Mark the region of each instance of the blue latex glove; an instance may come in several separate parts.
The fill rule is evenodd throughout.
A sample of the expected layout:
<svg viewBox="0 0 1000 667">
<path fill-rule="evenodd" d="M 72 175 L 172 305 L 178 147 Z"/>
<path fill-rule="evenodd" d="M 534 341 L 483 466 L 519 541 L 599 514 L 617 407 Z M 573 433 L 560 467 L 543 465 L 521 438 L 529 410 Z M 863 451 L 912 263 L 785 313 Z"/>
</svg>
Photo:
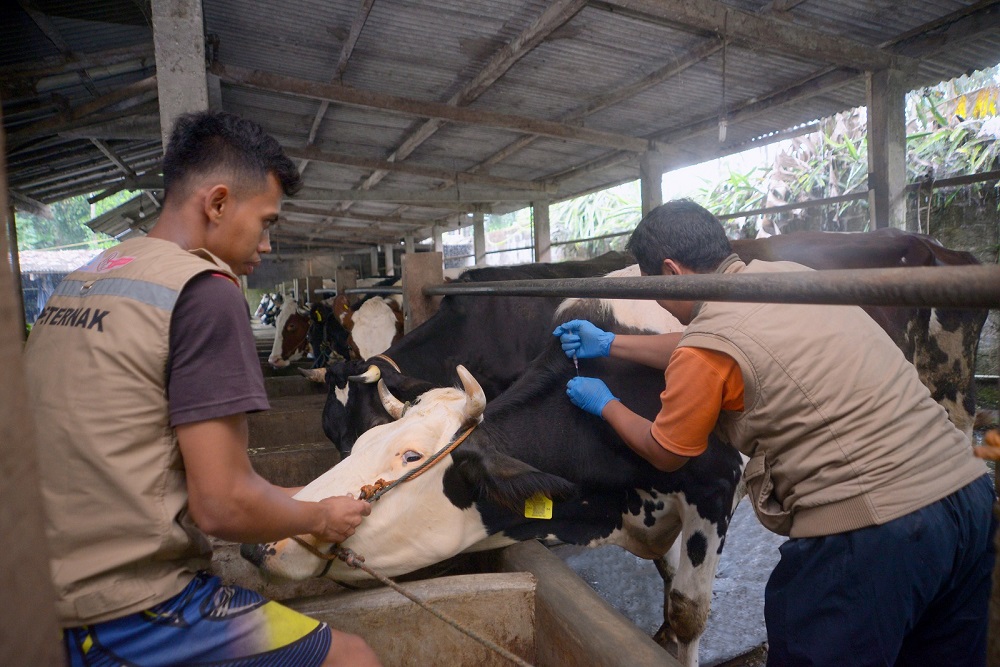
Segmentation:
<svg viewBox="0 0 1000 667">
<path fill-rule="evenodd" d="M 617 399 L 602 380 L 596 378 L 582 377 L 573 377 L 567 384 L 567 394 L 573 404 L 591 414 L 602 418 L 602 412 L 607 403 Z"/>
<path fill-rule="evenodd" d="M 564 351 L 568 357 L 583 359 L 609 356 L 611 345 L 615 337 L 614 333 L 604 331 L 586 320 L 571 320 L 560 325 L 553 331 L 553 335 L 559 337 Z"/>
</svg>

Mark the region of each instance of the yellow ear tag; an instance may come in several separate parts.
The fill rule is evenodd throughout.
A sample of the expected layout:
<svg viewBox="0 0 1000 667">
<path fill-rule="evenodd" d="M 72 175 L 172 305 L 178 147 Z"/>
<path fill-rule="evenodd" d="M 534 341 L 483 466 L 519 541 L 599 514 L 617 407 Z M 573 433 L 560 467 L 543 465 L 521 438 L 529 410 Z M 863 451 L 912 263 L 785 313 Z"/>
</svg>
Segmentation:
<svg viewBox="0 0 1000 667">
<path fill-rule="evenodd" d="M 553 501 L 548 497 L 539 492 L 531 497 L 526 499 L 525 504 L 524 517 L 531 519 L 551 519 L 553 515 Z"/>
</svg>

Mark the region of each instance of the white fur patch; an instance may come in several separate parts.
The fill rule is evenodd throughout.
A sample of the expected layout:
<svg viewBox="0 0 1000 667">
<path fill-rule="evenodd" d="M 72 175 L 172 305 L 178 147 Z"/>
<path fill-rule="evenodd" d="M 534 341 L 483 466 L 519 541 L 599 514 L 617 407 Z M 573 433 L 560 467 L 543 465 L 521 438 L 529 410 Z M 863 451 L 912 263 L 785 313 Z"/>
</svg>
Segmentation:
<svg viewBox="0 0 1000 667">
<path fill-rule="evenodd" d="M 616 321 L 622 325 L 651 333 L 666 333 L 682 331 L 684 327 L 674 316 L 651 300 L 597 299 L 600 308 L 606 312 L 610 312 Z M 641 273 L 637 264 L 606 274 L 606 278 L 638 277 Z M 556 311 L 556 321 L 559 321 L 559 315 L 579 304 L 583 299 L 571 298 L 565 300 Z M 587 298 L 588 303 L 596 300 Z"/>
<path fill-rule="evenodd" d="M 376 297 L 364 302 L 358 310 L 354 312 L 352 316 L 353 326 L 351 336 L 358 347 L 361 358 L 366 359 L 383 352 L 390 346 L 396 334 L 397 319 L 395 313 L 383 299 Z"/>
</svg>

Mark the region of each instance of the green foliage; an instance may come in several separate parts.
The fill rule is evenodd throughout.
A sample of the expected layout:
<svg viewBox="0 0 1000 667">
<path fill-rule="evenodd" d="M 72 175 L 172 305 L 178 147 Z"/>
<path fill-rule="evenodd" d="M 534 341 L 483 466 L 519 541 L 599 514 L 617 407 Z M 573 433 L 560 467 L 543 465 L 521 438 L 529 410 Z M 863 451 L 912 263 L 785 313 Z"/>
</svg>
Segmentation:
<svg viewBox="0 0 1000 667">
<path fill-rule="evenodd" d="M 79 248 L 90 247 L 95 249 L 108 247 L 114 243 L 114 239 L 91 231 L 86 225 L 91 219 L 118 206 L 137 195 L 133 192 L 122 192 L 97 202 L 92 208 L 84 194 L 49 205 L 53 215 L 53 220 L 29 213 L 17 212 L 15 217 L 18 237 L 18 250 L 30 250 L 72 247 Z"/>
<path fill-rule="evenodd" d="M 558 259 L 582 259 L 598 255 L 613 249 L 622 250 L 627 239 L 623 233 L 632 230 L 641 218 L 641 208 L 638 182 L 632 182 L 559 203 L 550 208 L 551 239 L 555 243 L 578 240 L 582 242 L 559 246 Z M 623 234 L 610 238 L 599 238 L 615 234 Z"/>
</svg>

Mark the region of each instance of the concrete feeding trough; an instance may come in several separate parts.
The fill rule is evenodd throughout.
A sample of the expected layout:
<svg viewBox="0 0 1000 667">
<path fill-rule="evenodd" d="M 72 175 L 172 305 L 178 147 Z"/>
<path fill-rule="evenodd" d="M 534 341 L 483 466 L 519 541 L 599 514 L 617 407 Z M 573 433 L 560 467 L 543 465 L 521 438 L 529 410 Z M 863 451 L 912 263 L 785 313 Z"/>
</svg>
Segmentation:
<svg viewBox="0 0 1000 667">
<path fill-rule="evenodd" d="M 537 542 L 525 542 L 500 550 L 489 559 L 495 571 L 403 582 L 408 591 L 464 626 L 539 667 L 572 665 L 640 667 L 680 665 L 674 658 L 605 601 L 556 556 Z M 364 636 L 386 667 L 410 665 L 438 665 L 460 666 L 507 665 L 511 663 L 391 589 L 348 590 L 325 578 L 296 582 L 263 579 L 255 568 L 238 557 L 237 545 L 219 544 L 213 562 L 213 571 L 228 582 L 251 588 L 341 630 Z"/>
</svg>

